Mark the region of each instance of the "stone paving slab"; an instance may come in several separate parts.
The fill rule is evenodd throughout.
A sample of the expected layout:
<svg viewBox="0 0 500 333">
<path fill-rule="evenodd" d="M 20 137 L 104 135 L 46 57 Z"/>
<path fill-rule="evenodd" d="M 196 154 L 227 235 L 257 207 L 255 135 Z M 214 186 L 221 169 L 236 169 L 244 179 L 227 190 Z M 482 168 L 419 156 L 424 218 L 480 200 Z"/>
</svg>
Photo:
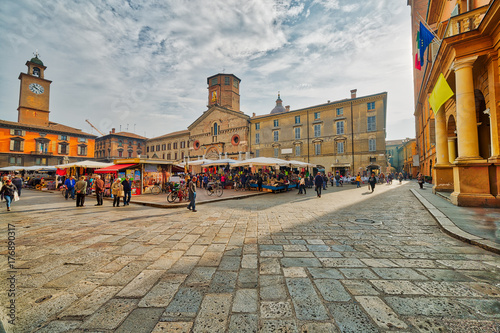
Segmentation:
<svg viewBox="0 0 500 333">
<path fill-rule="evenodd" d="M 408 190 L 413 184 L 378 186 L 373 194 L 354 187 L 329 188 L 319 200 L 313 194 L 299 197 L 292 192 L 201 205 L 196 215 L 183 208 L 164 210 L 138 205 L 115 208 L 107 206 L 75 208 L 74 203 L 48 193 L 28 192 L 7 215 L 0 205 L 0 222 L 15 224 L 18 243 L 16 254 L 17 273 L 16 298 L 18 325 L 6 325 L 7 332 L 145 332 L 431 332 L 436 330 L 459 332 L 495 332 L 500 321 L 498 314 L 500 295 L 500 256 L 450 237 L 442 232 L 436 221 Z M 6 293 L 0 293 L 0 319 L 6 324 Z M 354 218 L 375 218 L 379 224 L 372 226 L 352 222 Z M 6 283 L 6 250 L 2 254 L 2 283 Z M 0 237 L 7 237 L 6 228 L 0 228 Z"/>
</svg>

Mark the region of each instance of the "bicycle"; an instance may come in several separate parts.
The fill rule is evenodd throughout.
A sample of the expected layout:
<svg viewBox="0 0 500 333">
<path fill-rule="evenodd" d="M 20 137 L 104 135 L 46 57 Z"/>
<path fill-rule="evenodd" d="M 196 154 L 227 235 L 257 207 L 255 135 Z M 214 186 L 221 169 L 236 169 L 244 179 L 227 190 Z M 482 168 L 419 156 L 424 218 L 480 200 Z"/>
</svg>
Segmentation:
<svg viewBox="0 0 500 333">
<path fill-rule="evenodd" d="M 179 200 L 179 202 L 181 202 L 183 198 L 187 198 L 188 196 L 188 192 L 186 187 L 184 186 L 182 187 L 176 184 L 170 193 L 168 194 L 167 199 L 168 202 L 171 203 L 175 202 L 178 198 Z"/>
<path fill-rule="evenodd" d="M 218 183 L 208 183 L 206 190 L 208 196 L 212 196 L 215 193 L 218 197 L 222 196 L 223 192 L 223 189 L 220 183 L 216 182 Z"/>
<path fill-rule="evenodd" d="M 157 195 L 161 193 L 162 191 L 161 187 L 157 184 L 156 184 L 152 186 L 150 190 L 153 195 Z"/>
</svg>

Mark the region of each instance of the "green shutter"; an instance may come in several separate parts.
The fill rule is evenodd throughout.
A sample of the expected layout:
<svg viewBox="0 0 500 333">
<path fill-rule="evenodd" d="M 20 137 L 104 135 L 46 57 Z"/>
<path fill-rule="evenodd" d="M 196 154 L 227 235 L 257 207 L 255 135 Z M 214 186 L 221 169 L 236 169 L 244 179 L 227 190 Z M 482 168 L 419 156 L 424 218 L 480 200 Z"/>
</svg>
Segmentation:
<svg viewBox="0 0 500 333">
<path fill-rule="evenodd" d="M 10 142 L 10 150 L 13 151 L 14 149 L 14 147 L 15 141 L 11 139 Z"/>
</svg>

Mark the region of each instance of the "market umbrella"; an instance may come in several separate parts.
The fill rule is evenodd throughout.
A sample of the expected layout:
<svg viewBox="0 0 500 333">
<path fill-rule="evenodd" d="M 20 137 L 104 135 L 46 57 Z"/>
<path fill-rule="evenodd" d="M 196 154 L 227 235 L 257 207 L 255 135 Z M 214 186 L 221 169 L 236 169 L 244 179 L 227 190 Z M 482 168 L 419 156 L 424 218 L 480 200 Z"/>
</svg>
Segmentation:
<svg viewBox="0 0 500 333">
<path fill-rule="evenodd" d="M 86 161 L 82 161 L 71 163 L 58 165 L 54 166 L 59 169 L 64 169 L 74 167 L 93 168 L 97 169 L 100 168 L 104 168 L 113 165 L 113 163 L 106 163 L 87 160 Z"/>
<path fill-rule="evenodd" d="M 283 166 L 289 164 L 288 161 L 276 158 L 260 157 L 256 157 L 258 158 L 253 158 L 241 161 L 237 161 L 237 162 L 232 164 L 231 167 L 248 166 L 254 166 L 258 165 L 262 166 L 277 165 Z"/>
<path fill-rule="evenodd" d="M 179 165 L 184 167 L 186 164 L 190 166 L 199 165 L 201 165 L 205 163 L 213 162 L 215 160 L 204 159 L 200 159 L 198 160 L 194 160 L 184 163 L 179 164 Z"/>
<path fill-rule="evenodd" d="M 289 166 L 296 167 L 314 167 L 317 165 L 309 163 L 300 161 L 292 160 L 288 161 L 287 160 Z"/>
<path fill-rule="evenodd" d="M 12 171 L 23 170 L 27 167 L 19 166 L 7 166 L 9 167 L 4 167 L 0 168 L 0 171 Z"/>
<path fill-rule="evenodd" d="M 236 163 L 238 161 L 231 159 L 219 159 L 221 160 L 216 160 L 206 163 L 202 164 L 202 166 L 213 166 L 224 165 Z"/>
</svg>

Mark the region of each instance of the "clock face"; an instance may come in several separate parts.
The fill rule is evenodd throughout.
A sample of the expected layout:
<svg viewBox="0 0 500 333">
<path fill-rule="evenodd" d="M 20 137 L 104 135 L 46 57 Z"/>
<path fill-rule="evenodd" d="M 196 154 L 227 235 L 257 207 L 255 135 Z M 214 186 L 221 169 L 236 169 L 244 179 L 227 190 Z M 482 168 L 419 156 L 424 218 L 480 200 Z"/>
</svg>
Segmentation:
<svg viewBox="0 0 500 333">
<path fill-rule="evenodd" d="M 40 94 L 44 93 L 44 88 L 40 85 L 36 83 L 31 83 L 29 86 L 29 88 L 32 92 L 36 94 Z"/>
</svg>

